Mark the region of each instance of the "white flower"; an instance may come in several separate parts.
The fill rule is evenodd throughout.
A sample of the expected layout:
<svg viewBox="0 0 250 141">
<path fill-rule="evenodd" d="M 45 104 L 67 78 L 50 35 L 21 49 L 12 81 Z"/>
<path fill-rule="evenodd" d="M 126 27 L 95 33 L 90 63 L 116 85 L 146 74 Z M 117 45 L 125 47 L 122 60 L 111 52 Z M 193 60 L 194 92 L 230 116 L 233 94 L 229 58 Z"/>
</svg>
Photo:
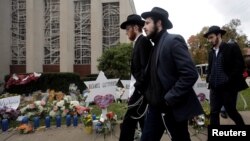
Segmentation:
<svg viewBox="0 0 250 141">
<path fill-rule="evenodd" d="M 21 108 L 20 111 L 22 114 L 26 111 L 27 107 L 28 106 Z"/>
<path fill-rule="evenodd" d="M 34 104 L 38 106 L 42 105 L 41 104 L 41 101 L 35 101 Z"/>
<path fill-rule="evenodd" d="M 205 123 L 205 115 L 203 114 L 201 115 L 199 115 L 196 120 L 196 123 L 200 126 L 204 125 Z"/>
<path fill-rule="evenodd" d="M 115 114 L 113 118 L 115 120 L 117 120 L 117 115 Z"/>
<path fill-rule="evenodd" d="M 55 113 L 52 109 L 52 112 L 51 110 L 49 114 L 51 117 L 55 117 L 56 115 L 56 111 Z"/>
<path fill-rule="evenodd" d="M 79 106 L 79 104 L 80 106 L 79 101 L 71 101 L 70 104 L 70 109 L 72 109 L 76 106 Z"/>
<path fill-rule="evenodd" d="M 58 104 L 57 103 L 57 101 L 55 100 L 51 103 L 54 105 Z"/>
<path fill-rule="evenodd" d="M 38 106 L 39 113 L 42 113 L 44 108 L 42 107 L 44 106 Z"/>
<path fill-rule="evenodd" d="M 60 100 L 62 101 L 57 102 L 56 106 L 60 107 L 64 106 L 64 102 L 65 104 L 64 100 Z"/>
<path fill-rule="evenodd" d="M 68 95 L 64 96 L 65 103 L 66 101 L 67 103 L 71 101 L 72 99 L 70 95 Z"/>
<path fill-rule="evenodd" d="M 65 110 L 65 106 L 62 106 L 61 109 L 62 111 Z"/>
</svg>

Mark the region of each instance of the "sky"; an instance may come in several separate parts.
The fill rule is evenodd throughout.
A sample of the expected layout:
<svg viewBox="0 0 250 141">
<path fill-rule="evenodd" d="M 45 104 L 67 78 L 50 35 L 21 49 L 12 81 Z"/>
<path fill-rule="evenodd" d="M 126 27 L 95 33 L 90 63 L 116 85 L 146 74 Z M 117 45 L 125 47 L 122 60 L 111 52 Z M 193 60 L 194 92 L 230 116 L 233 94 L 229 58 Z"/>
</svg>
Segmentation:
<svg viewBox="0 0 250 141">
<path fill-rule="evenodd" d="M 144 12 L 150 11 L 154 7 L 160 7 L 168 11 L 170 20 L 173 24 L 173 28 L 167 31 L 170 33 L 180 34 L 187 40 L 191 35 L 195 35 L 201 31 L 203 27 L 208 26 L 217 25 L 221 27 L 222 26 L 229 23 L 233 19 L 238 19 L 242 22 L 238 29 L 238 32 L 246 34 L 248 36 L 248 40 L 250 40 L 250 0 L 134 0 L 134 2 L 137 14 L 141 15 Z"/>
</svg>

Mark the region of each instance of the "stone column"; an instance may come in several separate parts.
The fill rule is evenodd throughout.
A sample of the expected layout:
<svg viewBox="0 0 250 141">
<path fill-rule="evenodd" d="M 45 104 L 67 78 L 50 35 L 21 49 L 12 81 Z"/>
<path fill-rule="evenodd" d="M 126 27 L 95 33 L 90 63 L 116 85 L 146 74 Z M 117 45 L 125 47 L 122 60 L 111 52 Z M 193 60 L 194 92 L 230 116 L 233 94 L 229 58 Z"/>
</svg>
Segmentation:
<svg viewBox="0 0 250 141">
<path fill-rule="evenodd" d="M 42 72 L 43 59 L 43 55 L 44 33 L 44 28 L 43 30 L 44 20 L 43 16 L 44 10 L 44 5 L 43 1 L 31 0 L 26 0 L 26 71 L 27 73 L 34 72 Z"/>
<path fill-rule="evenodd" d="M 98 73 L 97 65 L 98 65 L 97 59 L 102 55 L 102 29 L 103 25 L 102 16 L 102 2 L 99 1 L 101 0 L 91 0 L 91 73 Z"/>
<path fill-rule="evenodd" d="M 74 4 L 73 0 L 60 0 L 60 72 L 73 72 L 74 56 Z"/>
</svg>

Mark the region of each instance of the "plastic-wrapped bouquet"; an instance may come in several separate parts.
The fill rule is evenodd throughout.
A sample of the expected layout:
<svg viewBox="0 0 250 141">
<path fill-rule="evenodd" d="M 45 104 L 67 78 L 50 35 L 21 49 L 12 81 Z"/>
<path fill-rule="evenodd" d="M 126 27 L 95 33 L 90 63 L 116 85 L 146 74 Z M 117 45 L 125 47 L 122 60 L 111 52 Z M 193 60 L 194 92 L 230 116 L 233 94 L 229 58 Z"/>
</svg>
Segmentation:
<svg viewBox="0 0 250 141">
<path fill-rule="evenodd" d="M 1 107 L 0 110 L 0 119 L 3 119 L 16 120 L 20 113 L 21 112 L 17 109 L 18 110 L 9 107 L 3 106 L 5 107 Z"/>
<path fill-rule="evenodd" d="M 85 127 L 92 126 L 93 125 L 92 116 L 91 114 L 86 114 L 82 116 L 82 121 Z"/>
<path fill-rule="evenodd" d="M 16 129 L 22 134 L 26 134 L 30 133 L 34 131 L 33 128 L 34 127 L 30 124 L 22 124 Z"/>
<path fill-rule="evenodd" d="M 82 115 L 82 119 L 81 117 L 83 123 L 85 132 L 89 134 L 91 134 L 93 130 L 93 122 L 92 115 L 87 112 L 86 112 Z"/>
<path fill-rule="evenodd" d="M 42 100 L 40 101 L 36 101 L 26 105 L 26 106 L 20 109 L 22 115 L 24 115 L 28 117 L 29 118 L 31 118 L 35 116 L 39 116 L 43 113 L 44 109 L 45 104 L 46 106 L 46 102 Z"/>
</svg>

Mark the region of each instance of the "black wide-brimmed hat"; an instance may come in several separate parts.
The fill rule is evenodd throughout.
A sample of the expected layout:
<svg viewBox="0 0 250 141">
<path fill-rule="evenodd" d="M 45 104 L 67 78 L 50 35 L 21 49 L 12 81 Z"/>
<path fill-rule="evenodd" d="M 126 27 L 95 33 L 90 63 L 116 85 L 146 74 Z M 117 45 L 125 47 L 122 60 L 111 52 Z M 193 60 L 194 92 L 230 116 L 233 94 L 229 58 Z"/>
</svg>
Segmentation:
<svg viewBox="0 0 250 141">
<path fill-rule="evenodd" d="M 207 36 L 213 33 L 217 34 L 215 33 L 221 33 L 221 35 L 223 35 L 227 32 L 224 30 L 220 29 L 220 27 L 218 26 L 211 26 L 208 30 L 203 36 L 206 38 L 209 37 Z"/>
<path fill-rule="evenodd" d="M 171 22 L 168 18 L 169 18 L 169 15 L 167 11 L 163 9 L 158 7 L 154 7 L 151 11 L 142 13 L 141 16 L 145 19 L 149 17 L 158 17 L 162 20 L 164 25 L 165 25 L 166 29 L 171 29 L 173 26 Z"/>
<path fill-rule="evenodd" d="M 126 21 L 121 24 L 120 27 L 122 29 L 126 29 L 126 26 L 129 25 L 133 24 L 141 26 L 144 26 L 145 21 L 143 20 L 142 19 L 139 15 L 136 14 L 132 14 L 128 16 Z"/>
</svg>

